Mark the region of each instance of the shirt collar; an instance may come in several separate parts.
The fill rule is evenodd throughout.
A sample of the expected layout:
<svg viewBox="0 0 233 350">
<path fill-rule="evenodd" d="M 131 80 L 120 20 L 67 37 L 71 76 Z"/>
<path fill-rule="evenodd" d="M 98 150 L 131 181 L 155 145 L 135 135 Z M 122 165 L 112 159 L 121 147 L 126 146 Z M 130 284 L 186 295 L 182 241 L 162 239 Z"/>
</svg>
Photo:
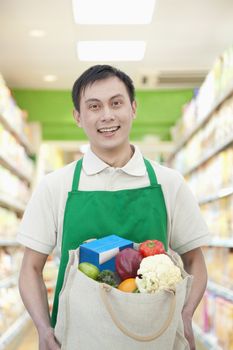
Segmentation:
<svg viewBox="0 0 233 350">
<path fill-rule="evenodd" d="M 111 167 L 103 161 L 92 151 L 90 147 L 89 147 L 83 158 L 83 168 L 86 174 L 89 175 L 94 175 L 101 172 L 105 169 Z M 133 176 L 144 176 L 146 172 L 146 169 L 142 154 L 137 146 L 133 146 L 135 150 L 133 155 L 131 159 L 129 160 L 127 164 L 122 167 L 121 170 L 126 173 Z"/>
</svg>

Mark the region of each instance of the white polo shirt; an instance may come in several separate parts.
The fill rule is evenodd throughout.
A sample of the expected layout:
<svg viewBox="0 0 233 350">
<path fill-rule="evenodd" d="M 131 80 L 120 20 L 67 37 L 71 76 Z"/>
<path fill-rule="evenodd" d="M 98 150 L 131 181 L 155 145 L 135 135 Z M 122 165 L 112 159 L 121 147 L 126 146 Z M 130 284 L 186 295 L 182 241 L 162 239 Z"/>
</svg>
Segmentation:
<svg viewBox="0 0 233 350">
<path fill-rule="evenodd" d="M 76 162 L 75 161 L 60 169 L 46 175 L 34 191 L 28 204 L 22 220 L 17 238 L 18 242 L 32 249 L 45 254 L 50 254 L 56 246 L 60 253 L 62 237 L 64 213 L 68 192 L 71 191 L 72 183 Z M 209 236 L 207 227 L 202 217 L 196 200 L 182 177 L 177 171 L 161 165 L 154 161 L 150 161 L 154 169 L 158 181 L 161 185 L 165 200 L 167 211 L 168 222 L 167 229 L 168 239 L 170 248 L 181 254 L 203 245 L 209 244 Z M 125 189 L 130 189 L 144 187 L 148 186 L 150 183 L 142 155 L 139 149 L 135 145 L 135 151 L 132 157 L 126 165 L 121 168 L 114 168 L 105 163 L 100 159 L 89 149 L 83 158 L 83 167 L 81 173 L 79 185 L 79 189 L 91 191 L 99 190 L 114 191 Z"/>
</svg>

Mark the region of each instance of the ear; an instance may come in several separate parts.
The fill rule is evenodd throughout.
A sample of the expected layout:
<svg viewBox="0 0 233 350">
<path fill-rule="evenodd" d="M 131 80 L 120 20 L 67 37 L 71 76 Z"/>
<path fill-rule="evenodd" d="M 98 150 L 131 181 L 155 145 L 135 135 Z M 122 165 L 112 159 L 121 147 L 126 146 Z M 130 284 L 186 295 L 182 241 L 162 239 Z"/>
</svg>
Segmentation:
<svg viewBox="0 0 233 350">
<path fill-rule="evenodd" d="M 136 100 L 135 99 L 132 103 L 132 118 L 135 119 L 136 118 L 136 114 L 137 106 Z"/>
<path fill-rule="evenodd" d="M 73 116 L 75 120 L 77 125 L 81 128 L 82 127 L 80 115 L 80 111 L 79 113 L 75 108 L 73 111 Z"/>
</svg>

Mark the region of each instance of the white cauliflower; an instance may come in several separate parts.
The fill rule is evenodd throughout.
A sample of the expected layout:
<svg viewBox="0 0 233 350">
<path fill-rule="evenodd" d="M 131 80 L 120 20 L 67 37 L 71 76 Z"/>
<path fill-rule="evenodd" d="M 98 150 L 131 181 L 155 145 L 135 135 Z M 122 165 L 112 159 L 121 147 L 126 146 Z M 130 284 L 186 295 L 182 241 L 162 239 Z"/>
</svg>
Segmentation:
<svg viewBox="0 0 233 350">
<path fill-rule="evenodd" d="M 163 254 L 157 254 L 157 255 L 145 257 L 141 262 L 140 267 L 136 274 L 141 277 L 136 277 L 136 283 L 138 288 L 141 293 L 154 293 L 158 291 L 167 289 L 171 290 L 175 290 L 175 287 L 178 282 L 182 280 L 181 272 L 180 270 L 167 255 Z"/>
</svg>

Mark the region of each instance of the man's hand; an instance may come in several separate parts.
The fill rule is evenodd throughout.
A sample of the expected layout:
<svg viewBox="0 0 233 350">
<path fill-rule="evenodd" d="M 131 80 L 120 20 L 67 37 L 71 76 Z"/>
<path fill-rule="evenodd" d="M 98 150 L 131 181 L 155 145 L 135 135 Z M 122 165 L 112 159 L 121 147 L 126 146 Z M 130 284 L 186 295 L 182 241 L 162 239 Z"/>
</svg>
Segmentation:
<svg viewBox="0 0 233 350">
<path fill-rule="evenodd" d="M 47 330 L 42 333 L 39 334 L 39 350 L 60 350 L 61 348 L 57 341 L 56 340 L 54 335 L 54 331 L 52 328 L 48 328 Z"/>
<path fill-rule="evenodd" d="M 187 340 L 189 344 L 190 350 L 194 350 L 196 349 L 194 336 L 192 326 L 192 316 L 184 309 L 182 313 L 183 322 L 184 326 L 184 333 L 185 337 Z"/>
</svg>

